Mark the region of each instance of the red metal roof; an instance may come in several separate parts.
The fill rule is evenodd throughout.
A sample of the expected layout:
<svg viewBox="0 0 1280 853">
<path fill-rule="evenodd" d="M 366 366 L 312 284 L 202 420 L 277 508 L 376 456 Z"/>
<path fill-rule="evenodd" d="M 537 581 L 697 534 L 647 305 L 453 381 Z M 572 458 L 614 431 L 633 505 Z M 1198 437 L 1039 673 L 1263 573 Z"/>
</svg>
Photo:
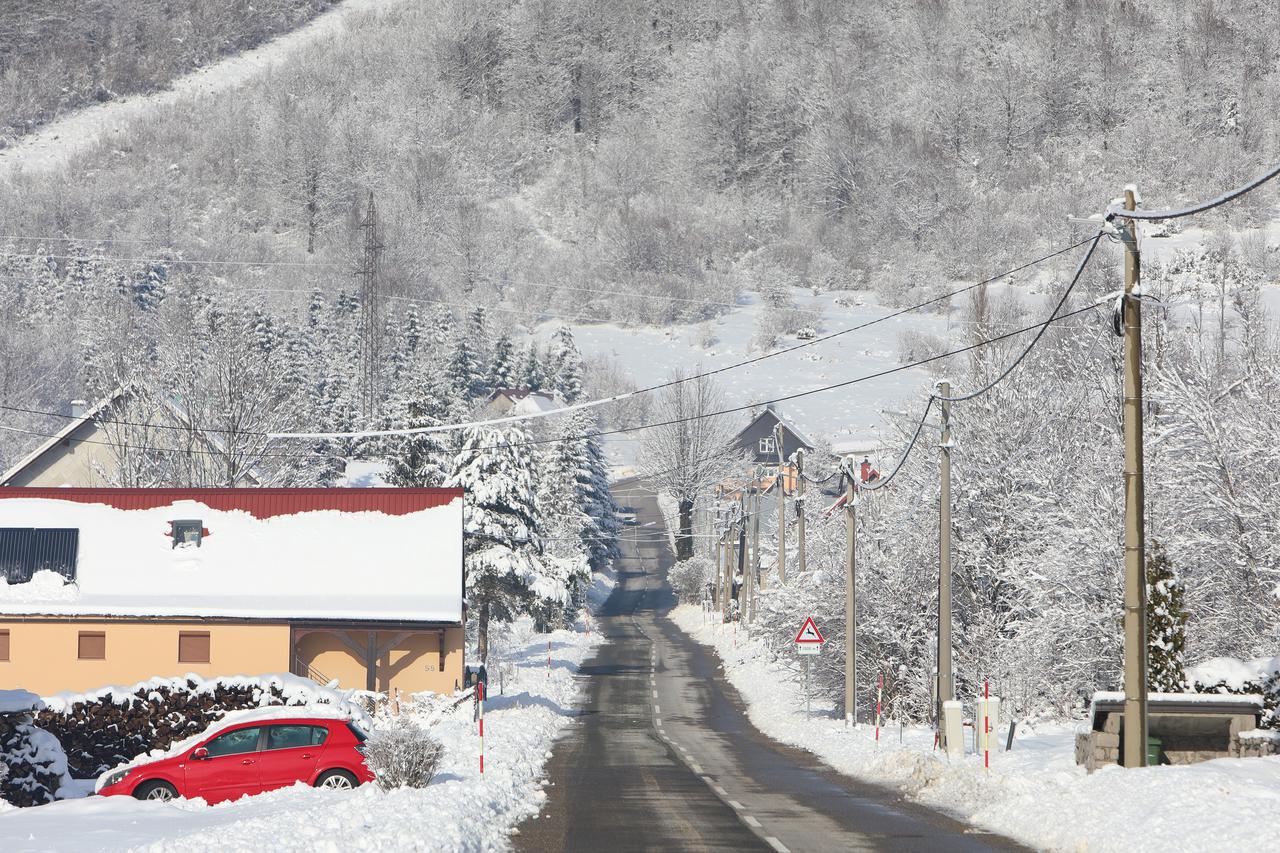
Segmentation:
<svg viewBox="0 0 1280 853">
<path fill-rule="evenodd" d="M 3 487 L 0 491 L 0 498 L 26 498 L 59 500 L 104 504 L 125 510 L 163 507 L 182 500 L 197 501 L 217 510 L 238 510 L 247 512 L 259 519 L 323 510 L 354 512 L 372 511 L 392 515 L 402 515 L 446 504 L 463 496 L 463 490 L 455 488 L 298 488 L 154 489 L 131 488 Z"/>
</svg>

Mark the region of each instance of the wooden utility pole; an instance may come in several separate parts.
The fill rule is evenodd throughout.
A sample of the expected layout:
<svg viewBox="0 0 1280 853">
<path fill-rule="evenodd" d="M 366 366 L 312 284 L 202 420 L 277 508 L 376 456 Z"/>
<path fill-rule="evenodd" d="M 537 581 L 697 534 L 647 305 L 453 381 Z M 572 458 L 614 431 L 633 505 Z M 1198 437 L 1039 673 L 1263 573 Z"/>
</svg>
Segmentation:
<svg viewBox="0 0 1280 853">
<path fill-rule="evenodd" d="M 938 606 L 937 706 L 936 711 L 941 746 L 946 749 L 943 703 L 954 699 L 954 686 L 952 669 L 951 533 L 951 502 L 950 463 L 951 451 L 950 404 L 951 387 L 949 381 L 938 382 L 938 394 L 941 398 L 940 489 L 940 560 Z"/>
<path fill-rule="evenodd" d="M 856 687 L 857 668 L 856 663 L 857 648 L 856 643 L 855 588 L 855 500 L 857 483 L 855 479 L 853 457 L 846 457 L 845 474 L 846 481 L 845 502 L 846 526 L 846 543 L 845 562 L 846 566 L 845 625 L 845 687 L 844 706 L 847 726 L 856 725 L 857 700 Z"/>
<path fill-rule="evenodd" d="M 1123 405 L 1125 506 L 1124 679 L 1125 705 L 1124 714 L 1123 763 L 1126 768 L 1145 767 L 1147 762 L 1148 717 L 1147 712 L 1147 662 L 1144 502 L 1142 354 L 1140 299 L 1133 294 L 1140 281 L 1140 260 L 1137 242 L 1138 230 L 1136 221 L 1129 220 L 1121 226 L 1125 248 L 1125 297 L 1123 301 L 1124 367 L 1124 394 Z M 1124 194 L 1125 210 L 1136 210 L 1136 200 L 1133 188 L 1127 188 Z"/>
<path fill-rule="evenodd" d="M 726 541 L 722 571 L 722 585 L 723 593 L 721 605 L 723 622 L 727 622 L 729 618 L 730 601 L 732 596 L 732 579 L 731 568 L 733 564 L 735 545 L 734 526 L 731 522 L 726 530 L 725 537 Z"/>
<path fill-rule="evenodd" d="M 806 488 L 803 474 L 804 452 L 803 448 L 798 448 L 796 453 L 797 496 L 796 500 L 797 516 L 797 549 L 798 571 L 802 577 L 806 570 L 806 559 L 805 548 L 806 544 L 805 493 Z"/>
<path fill-rule="evenodd" d="M 779 488 L 778 499 L 778 554 L 777 575 L 779 583 L 785 583 L 786 533 L 786 525 L 785 474 L 784 437 L 781 423 L 776 423 L 774 429 L 774 434 L 778 458 L 778 465 L 777 484 Z"/>
</svg>

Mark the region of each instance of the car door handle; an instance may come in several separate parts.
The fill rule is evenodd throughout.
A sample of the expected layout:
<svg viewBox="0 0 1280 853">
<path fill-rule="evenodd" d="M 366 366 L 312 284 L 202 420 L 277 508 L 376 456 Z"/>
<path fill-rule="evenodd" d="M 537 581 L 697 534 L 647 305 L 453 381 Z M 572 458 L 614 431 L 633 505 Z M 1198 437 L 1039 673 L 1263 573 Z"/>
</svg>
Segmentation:
<svg viewBox="0 0 1280 853">
<path fill-rule="evenodd" d="M 308 759 L 314 756 L 311 755 L 313 754 L 307 753 L 303 753 L 301 756 L 302 759 Z"/>
<path fill-rule="evenodd" d="M 243 765 L 250 765 L 256 762 L 252 759 L 243 759 L 241 763 Z"/>
</svg>

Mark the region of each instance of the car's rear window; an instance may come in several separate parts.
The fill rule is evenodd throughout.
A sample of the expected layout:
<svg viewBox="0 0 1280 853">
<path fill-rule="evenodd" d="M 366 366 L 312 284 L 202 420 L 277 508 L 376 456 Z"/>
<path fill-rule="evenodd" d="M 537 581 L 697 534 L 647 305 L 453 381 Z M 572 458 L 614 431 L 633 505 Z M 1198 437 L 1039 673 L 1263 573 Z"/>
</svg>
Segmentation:
<svg viewBox="0 0 1280 853">
<path fill-rule="evenodd" d="M 352 722 L 348 722 L 347 727 L 359 743 L 363 743 L 367 740 L 368 736 L 359 726 Z"/>
</svg>

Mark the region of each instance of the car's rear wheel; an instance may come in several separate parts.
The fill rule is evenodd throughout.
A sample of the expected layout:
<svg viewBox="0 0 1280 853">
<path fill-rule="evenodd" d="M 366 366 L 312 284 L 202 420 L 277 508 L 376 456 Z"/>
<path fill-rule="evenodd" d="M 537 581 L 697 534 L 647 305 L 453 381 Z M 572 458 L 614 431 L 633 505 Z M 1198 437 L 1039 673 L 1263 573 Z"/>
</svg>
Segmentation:
<svg viewBox="0 0 1280 853">
<path fill-rule="evenodd" d="M 157 780 L 143 783 L 134 790 L 134 797 L 140 800 L 169 801 L 178 796 L 178 790 L 168 782 Z"/>
<path fill-rule="evenodd" d="M 359 784 L 355 776 L 347 771 L 343 770 L 328 770 L 319 775 L 314 787 L 339 790 L 351 790 Z"/>
</svg>

